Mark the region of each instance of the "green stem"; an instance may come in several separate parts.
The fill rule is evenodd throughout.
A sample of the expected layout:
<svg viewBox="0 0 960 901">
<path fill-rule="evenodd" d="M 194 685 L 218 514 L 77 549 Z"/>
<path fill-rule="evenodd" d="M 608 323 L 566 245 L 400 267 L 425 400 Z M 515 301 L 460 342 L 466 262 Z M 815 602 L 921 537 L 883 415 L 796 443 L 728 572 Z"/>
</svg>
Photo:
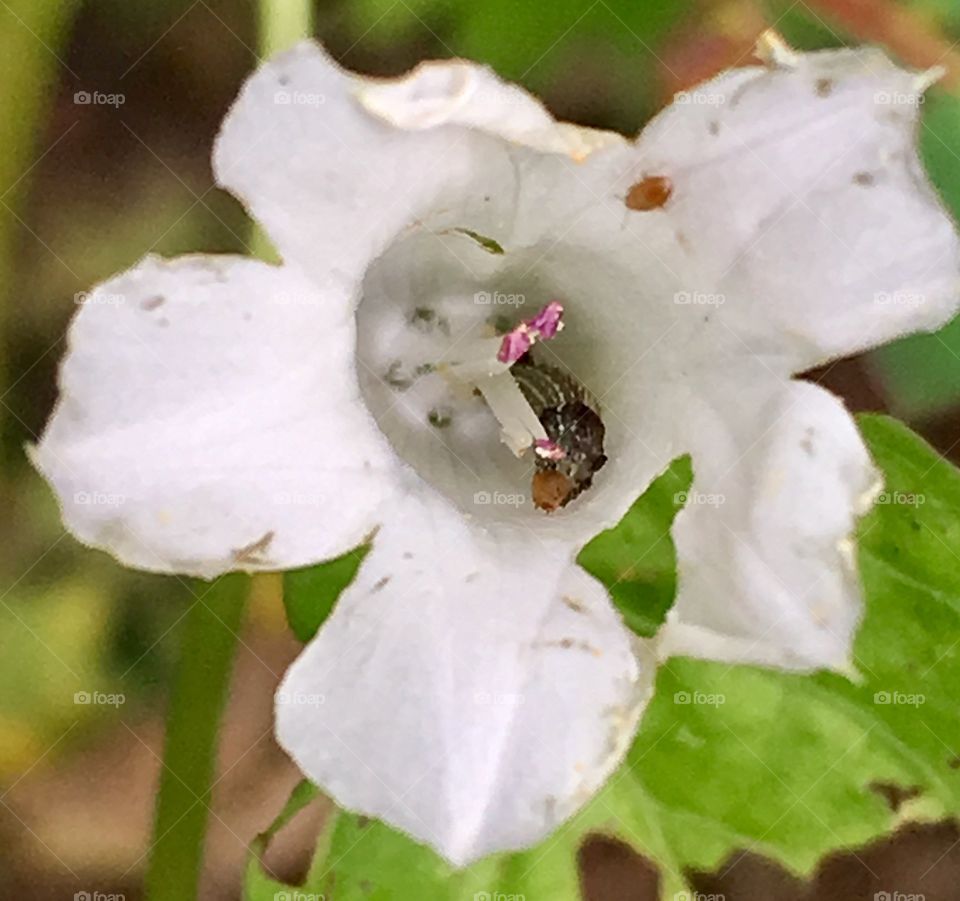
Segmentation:
<svg viewBox="0 0 960 901">
<path fill-rule="evenodd" d="M 311 0 L 259 0 L 258 11 L 259 54 L 261 59 L 266 59 L 278 52 L 288 49 L 299 41 L 312 35 L 313 17 Z M 280 259 L 276 250 L 261 229 L 254 227 L 251 234 L 250 245 L 250 254 L 268 262 L 277 263 Z"/>
<path fill-rule="evenodd" d="M 279 51 L 287 49 L 300 40 L 312 34 L 312 3 L 308 0 L 260 0 L 258 5 L 259 15 L 259 50 L 261 58 L 266 58 Z"/>
<path fill-rule="evenodd" d="M 32 179 L 32 167 L 55 140 L 63 138 L 69 128 L 50 134 L 44 126 L 47 110 L 52 104 L 58 79 L 71 76 L 61 58 L 78 0 L 47 2 L 40 0 L 5 0 L 0 6 L 0 175 L 0 341 L 0 395 L 10 381 L 9 362 L 16 334 L 7 334 L 16 314 L 15 306 L 27 295 L 22 284 L 23 274 L 18 279 L 17 216 L 21 214 L 22 202 Z M 22 459 L 22 445 L 27 436 L 9 415 L 5 406 L 0 405 L 0 429 L 3 433 L 2 458 L 5 472 Z"/>
<path fill-rule="evenodd" d="M 183 622 L 179 663 L 170 703 L 151 858 L 146 879 L 147 897 L 152 901 L 188 901 L 195 900 L 202 859 L 216 757 L 219 724 L 232 670 L 232 665 L 250 580 L 242 574 L 225 575 L 211 585 L 198 583 L 200 599 L 194 601 Z"/>
</svg>

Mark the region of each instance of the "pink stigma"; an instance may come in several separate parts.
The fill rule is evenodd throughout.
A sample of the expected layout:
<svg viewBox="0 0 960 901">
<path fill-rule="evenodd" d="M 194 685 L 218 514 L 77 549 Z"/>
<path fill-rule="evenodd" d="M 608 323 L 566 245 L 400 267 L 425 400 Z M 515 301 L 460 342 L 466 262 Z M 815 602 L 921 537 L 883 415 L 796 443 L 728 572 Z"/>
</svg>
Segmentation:
<svg viewBox="0 0 960 901">
<path fill-rule="evenodd" d="M 512 364 L 522 357 L 529 349 L 534 341 L 523 323 L 518 327 L 503 336 L 502 342 L 496 358 L 502 363 Z"/>
<path fill-rule="evenodd" d="M 562 328 L 563 305 L 558 301 L 551 301 L 532 318 L 521 322 L 512 330 L 503 336 L 497 358 L 501 363 L 512 364 L 521 358 L 530 348 L 536 340 L 548 340 L 554 337 Z"/>
<path fill-rule="evenodd" d="M 536 454 L 541 457 L 547 459 L 557 461 L 565 458 L 566 454 L 562 447 L 549 439 L 536 439 L 533 444 Z"/>
<path fill-rule="evenodd" d="M 544 340 L 548 340 L 554 337 L 558 331 L 562 329 L 562 317 L 564 310 L 563 305 L 558 301 L 551 301 L 531 319 L 526 321 L 529 328 L 538 333 L 538 337 Z"/>
</svg>

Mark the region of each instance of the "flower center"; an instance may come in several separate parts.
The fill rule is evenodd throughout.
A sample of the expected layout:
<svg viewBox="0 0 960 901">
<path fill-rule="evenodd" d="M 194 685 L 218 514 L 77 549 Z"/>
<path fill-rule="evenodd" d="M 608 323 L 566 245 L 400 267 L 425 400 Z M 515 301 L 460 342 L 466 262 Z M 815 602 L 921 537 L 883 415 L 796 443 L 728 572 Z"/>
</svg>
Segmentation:
<svg viewBox="0 0 960 901">
<path fill-rule="evenodd" d="M 578 330 L 577 304 L 557 300 L 549 280 L 534 264 L 541 253 L 530 251 L 506 260 L 475 241 L 415 232 L 399 240 L 373 264 L 367 274 L 358 311 L 358 376 L 368 407 L 400 456 L 427 480 L 472 514 L 495 519 L 526 518 L 561 509 L 591 487 L 595 474 L 605 464 L 604 429 L 599 402 L 564 363 L 564 350 L 590 340 L 589 326 Z"/>
<path fill-rule="evenodd" d="M 475 342 L 476 354 L 466 353 L 466 359 L 438 365 L 435 369 L 473 383 L 501 424 L 503 441 L 517 456 L 533 451 L 536 468 L 531 485 L 531 498 L 535 507 L 550 513 L 567 504 L 592 484 L 593 474 L 607 462 L 603 450 L 604 426 L 597 411 L 599 406 L 573 377 L 556 366 L 537 363 L 532 351 L 534 343 L 553 339 L 563 327 L 563 305 L 554 299 L 529 319 L 524 319 L 502 334 L 496 356 L 497 366 L 490 358 L 490 338 Z M 500 371 L 500 367 L 511 367 L 511 371 Z"/>
</svg>

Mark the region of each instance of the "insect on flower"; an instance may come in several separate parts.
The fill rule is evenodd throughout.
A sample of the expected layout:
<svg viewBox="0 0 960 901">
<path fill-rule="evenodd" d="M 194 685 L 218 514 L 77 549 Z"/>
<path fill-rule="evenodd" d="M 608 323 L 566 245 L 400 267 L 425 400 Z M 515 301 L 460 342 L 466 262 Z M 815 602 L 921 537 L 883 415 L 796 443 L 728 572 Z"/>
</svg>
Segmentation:
<svg viewBox="0 0 960 901">
<path fill-rule="evenodd" d="M 513 366 L 512 373 L 521 391 L 546 431 L 548 439 L 535 444 L 537 470 L 533 476 L 531 490 L 534 506 L 549 513 L 564 506 L 592 485 L 593 475 L 608 461 L 603 449 L 605 427 L 596 409 L 597 403 L 577 381 L 557 368 L 536 363 L 529 351 Z"/>
<path fill-rule="evenodd" d="M 631 185 L 624 199 L 624 203 L 629 210 L 638 211 L 650 211 L 664 207 L 672 195 L 673 187 L 671 180 L 664 176 L 648 176 Z"/>
</svg>

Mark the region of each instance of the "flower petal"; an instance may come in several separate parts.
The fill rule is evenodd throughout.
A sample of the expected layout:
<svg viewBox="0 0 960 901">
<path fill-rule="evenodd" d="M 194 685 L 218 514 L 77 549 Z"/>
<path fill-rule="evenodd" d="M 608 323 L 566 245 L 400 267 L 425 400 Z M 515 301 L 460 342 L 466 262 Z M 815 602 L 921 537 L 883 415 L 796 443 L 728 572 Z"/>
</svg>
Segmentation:
<svg viewBox="0 0 960 901">
<path fill-rule="evenodd" d="M 556 124 L 539 102 L 519 88 L 502 82 L 486 67 L 459 61 L 424 64 L 406 78 L 390 81 L 366 79 L 342 70 L 317 43 L 305 42 L 267 62 L 250 78 L 223 124 L 214 153 L 214 169 L 219 183 L 242 199 L 256 219 L 267 229 L 285 259 L 295 260 L 323 282 L 333 279 L 353 283 L 398 233 L 434 211 L 443 209 L 451 193 L 473 197 L 470 204 L 459 203 L 453 227 L 468 222 L 475 228 L 510 218 L 517 174 L 510 156 L 511 142 L 581 158 L 597 147 L 624 143 L 622 136 Z"/>
<path fill-rule="evenodd" d="M 61 400 L 32 458 L 56 489 L 67 527 L 84 542 L 110 551 L 125 564 L 144 569 L 211 576 L 233 569 L 283 569 L 336 556 L 359 543 L 379 522 L 379 506 L 389 494 L 394 457 L 360 401 L 353 364 L 354 322 L 341 299 L 327 296 L 296 271 L 240 258 L 195 256 L 169 260 L 151 257 L 93 290 L 70 327 L 68 352 L 60 373 Z"/>
<path fill-rule="evenodd" d="M 490 67 L 463 60 L 423 62 L 404 77 L 386 80 L 362 79 L 357 96 L 366 109 L 399 128 L 415 130 L 450 124 L 462 125 L 501 136 L 512 142 L 545 152 L 566 154 L 580 160 L 602 146 L 625 143 L 624 137 L 616 132 L 592 129 L 556 122 L 541 102 L 517 85 L 502 81 Z"/>
<path fill-rule="evenodd" d="M 538 541 L 528 530 L 501 530 L 495 535 L 468 525 L 461 514 L 432 494 L 407 500 L 401 513 L 381 529 L 355 583 L 343 594 L 334 613 L 287 674 L 278 694 L 277 735 L 301 769 L 344 807 L 383 819 L 429 844 L 458 866 L 490 852 L 533 845 L 584 804 L 622 758 L 652 687 L 655 663 L 625 629 L 602 587 L 572 562 L 570 545 Z"/>
<path fill-rule="evenodd" d="M 661 634 L 662 652 L 796 669 L 830 668 L 849 672 L 853 637 L 861 616 L 862 602 L 852 537 L 857 517 L 868 510 L 881 483 L 854 423 L 838 399 L 812 384 L 796 382 L 780 386 L 758 379 L 738 386 L 721 380 L 694 405 L 687 406 L 687 443 L 692 451 L 695 480 L 673 530 L 678 556 L 678 599 Z"/>
<path fill-rule="evenodd" d="M 745 349 L 787 356 L 793 371 L 876 345 L 915 330 L 937 328 L 955 313 L 960 292 L 960 250 L 955 229 L 925 177 L 916 148 L 919 112 L 930 77 L 898 69 L 878 50 L 845 50 L 787 55 L 778 65 L 734 70 L 683 94 L 642 133 L 637 149 L 645 174 L 668 177 L 673 189 L 666 210 L 690 251 L 691 289 L 724 297 L 723 319 Z"/>
</svg>

